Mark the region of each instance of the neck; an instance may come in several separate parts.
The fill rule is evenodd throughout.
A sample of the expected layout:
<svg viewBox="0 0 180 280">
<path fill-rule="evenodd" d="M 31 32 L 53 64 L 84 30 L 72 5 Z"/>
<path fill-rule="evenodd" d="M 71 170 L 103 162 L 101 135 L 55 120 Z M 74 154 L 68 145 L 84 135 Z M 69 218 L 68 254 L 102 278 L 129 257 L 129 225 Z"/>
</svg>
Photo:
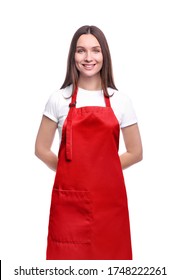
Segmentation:
<svg viewBox="0 0 180 280">
<path fill-rule="evenodd" d="M 95 90 L 100 90 L 102 89 L 101 84 L 101 80 L 100 78 L 96 79 L 95 79 L 91 77 L 83 77 L 83 79 L 80 75 L 78 82 L 78 86 L 83 89 L 92 91 Z"/>
</svg>

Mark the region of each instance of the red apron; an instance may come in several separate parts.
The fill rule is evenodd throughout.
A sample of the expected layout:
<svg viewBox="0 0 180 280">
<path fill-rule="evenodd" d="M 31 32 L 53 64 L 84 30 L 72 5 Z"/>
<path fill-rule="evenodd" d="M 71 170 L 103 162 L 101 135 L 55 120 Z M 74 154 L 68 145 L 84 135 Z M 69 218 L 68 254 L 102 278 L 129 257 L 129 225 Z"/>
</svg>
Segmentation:
<svg viewBox="0 0 180 280">
<path fill-rule="evenodd" d="M 129 217 L 126 192 L 120 160 L 118 153 L 119 139 L 119 123 L 111 107 L 109 98 L 105 97 L 106 107 L 94 106 L 89 106 L 80 108 L 76 108 L 76 103 L 77 89 L 73 94 L 68 115 L 63 127 L 62 140 L 59 152 L 59 159 L 52 194 L 49 222 L 47 253 L 47 260 L 131 260 L 132 258 Z"/>
</svg>

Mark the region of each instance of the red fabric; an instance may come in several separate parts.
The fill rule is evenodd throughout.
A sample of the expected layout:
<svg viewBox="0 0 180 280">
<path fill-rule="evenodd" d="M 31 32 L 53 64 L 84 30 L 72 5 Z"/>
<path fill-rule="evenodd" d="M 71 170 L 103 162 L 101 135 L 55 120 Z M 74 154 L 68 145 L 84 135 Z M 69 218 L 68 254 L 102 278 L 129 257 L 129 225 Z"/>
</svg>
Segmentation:
<svg viewBox="0 0 180 280">
<path fill-rule="evenodd" d="M 120 161 L 118 153 L 119 137 L 119 124 L 110 105 L 109 98 L 105 97 L 106 107 L 90 106 L 79 108 L 75 108 L 77 89 L 72 98 L 68 116 L 64 124 L 63 131 L 62 140 L 59 152 L 59 160 L 53 188 L 49 222 L 48 240 L 47 249 L 47 260 L 105 260 L 109 259 L 114 260 L 131 260 L 132 257 L 129 218 L 126 193 L 123 175 Z"/>
</svg>

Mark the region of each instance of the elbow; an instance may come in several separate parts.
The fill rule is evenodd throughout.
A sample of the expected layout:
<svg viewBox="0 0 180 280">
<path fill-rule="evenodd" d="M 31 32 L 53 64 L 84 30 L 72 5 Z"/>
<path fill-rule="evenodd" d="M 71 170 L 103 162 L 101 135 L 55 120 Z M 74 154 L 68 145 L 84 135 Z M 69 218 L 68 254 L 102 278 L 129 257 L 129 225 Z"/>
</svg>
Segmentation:
<svg viewBox="0 0 180 280">
<path fill-rule="evenodd" d="M 40 148 L 36 145 L 35 144 L 35 148 L 34 152 L 35 156 L 39 158 L 40 160 L 42 157 L 42 153 L 41 148 Z"/>
<path fill-rule="evenodd" d="M 136 162 L 139 162 L 143 160 L 143 151 L 142 150 L 140 151 L 136 154 Z"/>
<path fill-rule="evenodd" d="M 35 147 L 34 155 L 39 158 L 39 153 L 37 149 Z"/>
<path fill-rule="evenodd" d="M 40 156 L 39 152 L 35 147 L 34 155 L 39 158 Z"/>
</svg>

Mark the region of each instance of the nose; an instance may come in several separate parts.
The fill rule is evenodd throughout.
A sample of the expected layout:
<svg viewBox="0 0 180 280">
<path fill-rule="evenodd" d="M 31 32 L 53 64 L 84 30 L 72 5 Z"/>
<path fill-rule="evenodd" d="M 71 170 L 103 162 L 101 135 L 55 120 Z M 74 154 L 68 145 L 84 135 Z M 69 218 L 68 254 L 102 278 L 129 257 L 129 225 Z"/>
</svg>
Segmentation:
<svg viewBox="0 0 180 280">
<path fill-rule="evenodd" d="M 85 61 L 88 62 L 92 61 L 91 52 L 89 51 L 86 52 Z"/>
</svg>

